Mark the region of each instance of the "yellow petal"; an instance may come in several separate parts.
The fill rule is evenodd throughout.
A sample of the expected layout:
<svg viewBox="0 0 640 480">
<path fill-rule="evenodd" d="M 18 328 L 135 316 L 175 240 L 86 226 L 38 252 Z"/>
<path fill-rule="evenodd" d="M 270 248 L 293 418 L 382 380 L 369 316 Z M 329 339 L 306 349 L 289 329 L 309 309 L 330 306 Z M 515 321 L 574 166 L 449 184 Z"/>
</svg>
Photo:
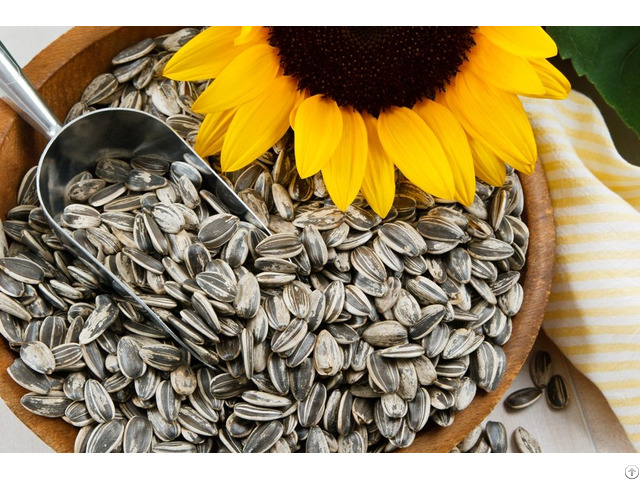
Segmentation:
<svg viewBox="0 0 640 480">
<path fill-rule="evenodd" d="M 271 148 L 286 132 L 289 126 L 289 114 L 294 107 L 299 97 L 294 80 L 287 75 L 273 80 L 262 94 L 239 107 L 226 133 L 221 154 L 221 164 L 223 171 L 234 171 L 250 163 Z"/>
<path fill-rule="evenodd" d="M 504 162 L 500 161 L 492 152 L 479 142 L 469 136 L 469 142 L 473 155 L 476 176 L 481 180 L 491 185 L 499 187 L 503 185 L 506 178 L 506 170 Z"/>
<path fill-rule="evenodd" d="M 383 218 L 387 216 L 393 204 L 395 193 L 395 168 L 392 161 L 388 157 L 385 152 L 379 139 L 377 129 L 377 119 L 369 114 L 361 114 L 365 123 L 367 131 L 368 153 L 367 164 L 361 188 L 362 193 L 369 204 L 374 211 Z"/>
<path fill-rule="evenodd" d="M 484 82 L 466 68 L 457 73 L 454 83 L 447 88 L 443 98 L 469 136 L 481 142 L 499 158 L 524 173 L 531 173 L 537 157 L 537 150 L 532 129 L 520 100 L 516 95 L 500 90 Z"/>
<path fill-rule="evenodd" d="M 234 40 L 240 33 L 240 27 L 210 27 L 197 35 L 175 53 L 164 68 L 163 75 L 174 80 L 185 81 L 195 81 L 215 78 L 236 56 L 251 45 L 247 44 L 235 47 Z"/>
<path fill-rule="evenodd" d="M 547 58 L 557 55 L 557 48 L 555 43 L 551 37 L 539 26 L 481 26 L 477 29 L 494 43 L 501 48 L 515 55 L 533 58 Z"/>
<path fill-rule="evenodd" d="M 388 156 L 409 180 L 424 191 L 444 199 L 452 199 L 456 196 L 452 172 L 441 145 L 433 132 L 417 114 L 405 107 L 393 107 L 381 113 L 378 119 L 378 132 L 381 143 Z"/>
<path fill-rule="evenodd" d="M 293 128 L 295 124 L 295 120 L 299 106 L 308 98 L 310 97 L 309 93 L 310 92 L 306 89 L 299 93 L 298 101 L 297 101 L 296 105 L 292 110 L 289 116 L 289 123 L 292 129 L 294 129 Z"/>
<path fill-rule="evenodd" d="M 222 148 L 224 137 L 234 115 L 237 110 L 236 107 L 228 110 L 207 114 L 200 128 L 196 137 L 194 148 L 201 157 L 205 157 L 219 153 Z"/>
<path fill-rule="evenodd" d="M 415 105 L 412 110 L 417 113 L 433 131 L 443 148 L 452 170 L 455 186 L 455 200 L 466 205 L 473 203 L 475 191 L 475 177 L 473 160 L 465 132 L 458 121 L 448 108 L 443 105 L 427 99 Z"/>
<path fill-rule="evenodd" d="M 475 33 L 474 38 L 476 44 L 470 51 L 468 55 L 468 61 L 463 64 L 463 68 L 469 68 L 480 78 L 500 89 L 521 95 L 540 95 L 544 93 L 545 89 L 541 81 L 533 67 L 526 59 L 508 52 L 500 48 L 487 39 L 482 33 Z"/>
<path fill-rule="evenodd" d="M 294 128 L 295 134 L 295 149 L 296 167 L 301 178 L 306 178 L 318 172 L 325 165 L 336 149 L 342 134 L 342 115 L 336 102 L 329 98 L 325 98 L 321 95 L 316 95 L 306 99 L 297 109 Z"/>
<path fill-rule="evenodd" d="M 361 115 L 357 111 L 341 108 L 342 120 L 342 136 L 337 148 L 332 156 L 322 169 L 323 178 L 328 191 L 336 206 L 344 211 L 352 202 L 359 192 L 365 172 L 367 160 L 367 134 L 365 125 Z"/>
<path fill-rule="evenodd" d="M 192 106 L 192 110 L 201 113 L 209 113 L 234 107 L 240 105 L 262 93 L 267 87 L 270 81 L 275 78 L 279 68 L 279 60 L 276 49 L 266 44 L 261 44 L 253 46 L 241 53 L 229 63 L 213 82 L 198 98 Z"/>
<path fill-rule="evenodd" d="M 541 80 L 545 88 L 545 92 L 539 97 L 554 99 L 562 99 L 566 98 L 571 90 L 571 85 L 564 75 L 557 69 L 546 59 L 530 59 L 529 61 Z"/>
<path fill-rule="evenodd" d="M 262 38 L 266 38 L 266 28 L 258 26 L 242 26 L 240 33 L 234 40 L 234 45 L 240 45 L 248 43 L 255 42 Z"/>
</svg>

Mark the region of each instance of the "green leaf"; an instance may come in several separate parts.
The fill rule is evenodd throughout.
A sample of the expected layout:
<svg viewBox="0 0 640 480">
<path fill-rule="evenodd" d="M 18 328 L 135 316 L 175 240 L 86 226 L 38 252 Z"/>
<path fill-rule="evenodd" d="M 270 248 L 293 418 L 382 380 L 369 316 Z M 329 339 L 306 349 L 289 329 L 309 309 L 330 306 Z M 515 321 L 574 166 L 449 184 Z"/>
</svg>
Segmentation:
<svg viewBox="0 0 640 480">
<path fill-rule="evenodd" d="M 547 27 L 547 31 L 556 42 L 561 57 L 565 59 L 570 58 L 577 73 L 586 76 L 595 86 L 607 102 L 613 107 L 628 126 L 640 136 L 640 27 Z"/>
</svg>

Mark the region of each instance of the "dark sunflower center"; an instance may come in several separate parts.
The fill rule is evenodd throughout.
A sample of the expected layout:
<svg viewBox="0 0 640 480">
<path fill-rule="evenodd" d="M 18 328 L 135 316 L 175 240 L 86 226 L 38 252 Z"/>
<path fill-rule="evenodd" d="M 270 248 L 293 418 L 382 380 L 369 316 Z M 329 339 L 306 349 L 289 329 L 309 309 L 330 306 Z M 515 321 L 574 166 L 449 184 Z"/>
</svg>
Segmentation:
<svg viewBox="0 0 640 480">
<path fill-rule="evenodd" d="M 474 27 L 271 27 L 269 43 L 279 50 L 280 63 L 285 73 L 297 79 L 299 89 L 309 89 L 311 95 L 323 94 L 333 99 L 341 106 L 351 106 L 360 111 L 366 111 L 376 116 L 382 111 L 392 106 L 412 107 L 419 100 L 434 97 L 439 90 L 443 90 L 457 72 L 470 48 L 475 44 L 473 38 Z"/>
</svg>

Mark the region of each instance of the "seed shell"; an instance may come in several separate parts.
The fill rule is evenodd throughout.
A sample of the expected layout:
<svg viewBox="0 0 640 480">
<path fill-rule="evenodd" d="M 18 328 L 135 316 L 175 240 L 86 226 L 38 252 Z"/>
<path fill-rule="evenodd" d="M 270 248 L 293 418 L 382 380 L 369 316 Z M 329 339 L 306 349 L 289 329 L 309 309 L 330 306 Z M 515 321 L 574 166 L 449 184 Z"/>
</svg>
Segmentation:
<svg viewBox="0 0 640 480">
<path fill-rule="evenodd" d="M 546 388 L 546 396 L 548 404 L 555 409 L 563 409 L 569 404 L 569 394 L 565 383 L 562 376 L 558 375 L 551 376 L 551 378 Z"/>
</svg>

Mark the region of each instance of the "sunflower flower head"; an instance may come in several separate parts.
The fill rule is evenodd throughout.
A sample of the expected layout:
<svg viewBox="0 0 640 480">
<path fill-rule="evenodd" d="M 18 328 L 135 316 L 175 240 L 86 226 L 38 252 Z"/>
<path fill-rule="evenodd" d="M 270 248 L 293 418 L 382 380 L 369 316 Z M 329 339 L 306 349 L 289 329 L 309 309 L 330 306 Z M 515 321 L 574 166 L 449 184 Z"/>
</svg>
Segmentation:
<svg viewBox="0 0 640 480">
<path fill-rule="evenodd" d="M 209 27 L 183 46 L 165 66 L 164 75 L 174 80 L 189 81 L 214 79 L 193 105 L 193 110 L 206 115 L 196 139 L 195 150 L 203 157 L 219 154 L 222 171 L 240 170 L 270 149 L 291 128 L 294 132 L 294 150 L 297 172 L 303 179 L 321 172 L 328 192 L 336 206 L 345 211 L 360 191 L 374 211 L 384 218 L 394 202 L 396 167 L 414 185 L 438 198 L 472 204 L 477 178 L 492 185 L 503 185 L 507 164 L 524 173 L 532 173 L 537 156 L 535 140 L 519 96 L 563 99 L 571 88 L 566 78 L 545 59 L 558 53 L 554 42 L 541 27 Z"/>
</svg>

